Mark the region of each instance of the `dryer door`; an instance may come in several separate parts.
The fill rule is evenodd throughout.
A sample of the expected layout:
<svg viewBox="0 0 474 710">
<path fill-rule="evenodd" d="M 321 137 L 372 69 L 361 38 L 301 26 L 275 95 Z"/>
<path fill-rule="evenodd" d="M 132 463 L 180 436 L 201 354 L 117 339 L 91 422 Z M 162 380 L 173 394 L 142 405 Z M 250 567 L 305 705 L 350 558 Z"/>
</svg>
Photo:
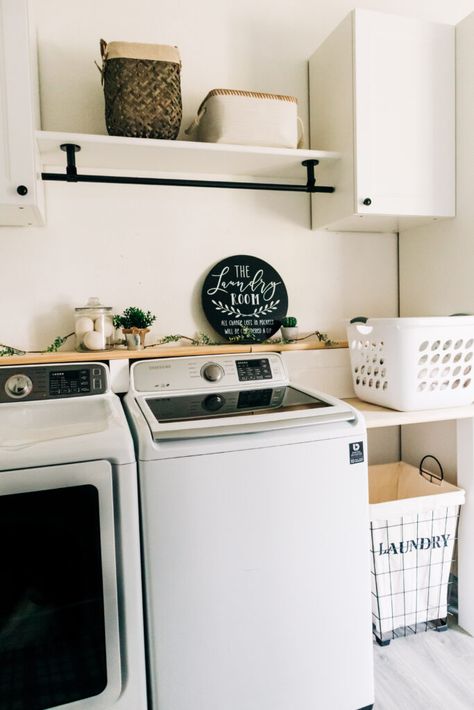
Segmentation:
<svg viewBox="0 0 474 710">
<path fill-rule="evenodd" d="M 0 695 L 2 707 L 18 710 L 41 710 L 72 707 L 87 710 L 109 707 L 120 694 L 121 678 L 116 573 L 112 469 L 108 460 L 85 463 L 0 472 Z"/>
</svg>

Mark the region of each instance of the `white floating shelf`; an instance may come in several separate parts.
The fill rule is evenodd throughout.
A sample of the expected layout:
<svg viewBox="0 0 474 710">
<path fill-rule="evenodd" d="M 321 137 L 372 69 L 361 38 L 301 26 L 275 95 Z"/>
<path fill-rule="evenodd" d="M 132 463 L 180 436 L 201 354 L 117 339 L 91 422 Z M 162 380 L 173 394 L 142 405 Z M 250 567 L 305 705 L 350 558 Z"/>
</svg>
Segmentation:
<svg viewBox="0 0 474 710">
<path fill-rule="evenodd" d="M 152 173 L 158 175 L 230 175 L 238 178 L 253 177 L 260 179 L 306 183 L 306 170 L 301 164 L 303 160 L 334 161 L 340 157 L 338 153 L 314 150 L 274 148 L 182 141 L 160 140 L 58 132 L 37 131 L 36 136 L 43 167 L 65 170 L 66 154 L 60 148 L 60 144 L 69 143 L 78 144 L 82 148 L 76 155 L 78 172 L 94 171 L 111 171 L 130 174 Z"/>
<path fill-rule="evenodd" d="M 431 422 L 474 418 L 474 404 L 456 407 L 414 411 L 405 412 L 393 410 L 376 405 L 361 401 L 357 397 L 345 400 L 350 404 L 363 413 L 366 423 L 367 429 Z"/>
</svg>

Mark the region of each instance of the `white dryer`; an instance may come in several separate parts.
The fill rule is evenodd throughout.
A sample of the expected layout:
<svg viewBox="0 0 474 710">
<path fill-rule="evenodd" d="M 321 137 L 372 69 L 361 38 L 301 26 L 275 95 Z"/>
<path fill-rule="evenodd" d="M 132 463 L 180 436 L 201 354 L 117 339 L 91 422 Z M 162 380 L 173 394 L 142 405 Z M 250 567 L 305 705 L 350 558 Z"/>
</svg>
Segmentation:
<svg viewBox="0 0 474 710">
<path fill-rule="evenodd" d="M 151 710 L 355 710 L 373 707 L 373 681 L 369 568 L 368 495 L 365 427 L 357 412 L 345 403 L 291 383 L 279 354 L 263 354 L 170 358 L 138 362 L 131 367 L 131 388 L 124 401 L 137 444 L 141 503 Z"/>
<path fill-rule="evenodd" d="M 144 649 L 136 465 L 132 440 L 119 398 L 110 391 L 107 366 L 97 363 L 0 367 L 0 536 L 1 560 L 0 607 L 0 707 L 4 710 L 143 710 L 147 709 Z"/>
</svg>

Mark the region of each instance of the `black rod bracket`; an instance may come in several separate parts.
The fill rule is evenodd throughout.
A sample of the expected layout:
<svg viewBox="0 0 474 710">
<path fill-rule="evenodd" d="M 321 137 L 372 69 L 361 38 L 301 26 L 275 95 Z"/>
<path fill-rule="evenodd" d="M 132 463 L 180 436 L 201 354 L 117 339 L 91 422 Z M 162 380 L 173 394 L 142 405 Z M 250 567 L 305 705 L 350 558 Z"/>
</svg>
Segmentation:
<svg viewBox="0 0 474 710">
<path fill-rule="evenodd" d="M 316 185 L 314 167 L 320 163 L 317 159 L 305 160 L 301 163 L 307 170 L 307 180 L 306 185 L 270 183 L 208 180 L 138 177 L 78 174 L 76 164 L 75 153 L 81 150 L 81 146 L 71 143 L 60 144 L 60 149 L 66 152 L 67 160 L 65 173 L 51 173 L 43 172 L 41 176 L 43 180 L 54 181 L 124 184 L 157 185 L 227 188 L 314 193 L 318 192 L 325 193 L 334 193 L 334 187 Z"/>
<path fill-rule="evenodd" d="M 316 185 L 315 175 L 314 170 L 315 166 L 319 164 L 319 160 L 303 160 L 302 165 L 306 167 L 307 171 L 307 182 L 306 186 L 308 192 L 314 192 Z"/>
<path fill-rule="evenodd" d="M 67 155 L 66 175 L 65 177 L 66 181 L 71 182 L 78 182 L 78 177 L 75 157 L 75 153 L 80 151 L 81 147 L 78 145 L 69 143 L 65 143 L 60 145 L 61 150 L 65 151 Z"/>
</svg>

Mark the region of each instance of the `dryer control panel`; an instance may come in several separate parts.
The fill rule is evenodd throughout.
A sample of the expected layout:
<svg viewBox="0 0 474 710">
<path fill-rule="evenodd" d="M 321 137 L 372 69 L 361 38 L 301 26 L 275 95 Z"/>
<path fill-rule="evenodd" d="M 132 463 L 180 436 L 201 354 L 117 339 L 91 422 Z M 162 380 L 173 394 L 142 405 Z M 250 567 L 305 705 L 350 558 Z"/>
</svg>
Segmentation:
<svg viewBox="0 0 474 710">
<path fill-rule="evenodd" d="M 106 393 L 108 386 L 107 367 L 100 363 L 77 363 L 79 364 L 49 365 L 37 365 L 18 367 L 8 367 L 0 368 L 0 403 L 23 401 L 45 400 L 74 397 L 81 397 Z"/>
</svg>

